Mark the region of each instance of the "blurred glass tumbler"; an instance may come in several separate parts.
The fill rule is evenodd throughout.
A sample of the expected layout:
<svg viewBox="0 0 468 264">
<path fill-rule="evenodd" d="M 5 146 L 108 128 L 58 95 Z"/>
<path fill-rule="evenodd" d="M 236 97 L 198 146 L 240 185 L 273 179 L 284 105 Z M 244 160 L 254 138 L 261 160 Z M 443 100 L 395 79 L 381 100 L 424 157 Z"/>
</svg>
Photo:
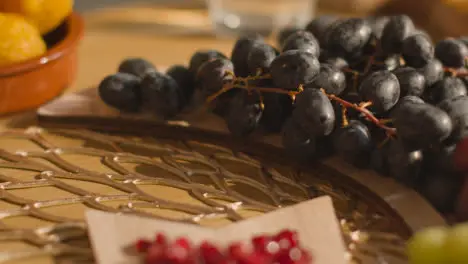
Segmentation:
<svg viewBox="0 0 468 264">
<path fill-rule="evenodd" d="M 315 13 L 316 5 L 317 0 L 207 0 L 208 7 L 212 22 L 215 28 L 216 32 L 222 35 L 236 35 L 257 33 L 266 36 L 277 33 L 281 29 L 285 27 L 303 27 L 312 19 Z"/>
</svg>

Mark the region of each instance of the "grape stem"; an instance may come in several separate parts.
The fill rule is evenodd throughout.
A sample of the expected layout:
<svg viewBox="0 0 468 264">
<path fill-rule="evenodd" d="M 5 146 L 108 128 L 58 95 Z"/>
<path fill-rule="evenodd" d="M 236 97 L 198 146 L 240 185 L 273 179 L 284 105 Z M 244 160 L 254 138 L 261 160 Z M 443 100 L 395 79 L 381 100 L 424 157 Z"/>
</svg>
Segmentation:
<svg viewBox="0 0 468 264">
<path fill-rule="evenodd" d="M 335 95 L 331 94 L 327 94 L 324 89 L 320 89 L 330 100 L 338 102 L 341 105 L 346 108 L 351 108 L 356 110 L 363 114 L 366 118 L 368 120 L 373 123 L 380 128 L 381 128 L 386 131 L 387 136 L 391 137 L 396 135 L 396 129 L 385 125 L 385 122 L 382 122 L 371 113 L 367 108 L 368 107 L 372 105 L 372 103 L 370 102 L 366 102 L 362 103 L 359 105 L 351 103 Z"/>
<path fill-rule="evenodd" d="M 280 88 L 266 87 L 260 87 L 250 86 L 248 83 L 249 80 L 255 80 L 271 78 L 268 74 L 263 76 L 257 75 L 259 76 L 243 77 L 245 78 L 234 77 L 231 81 L 224 84 L 220 90 L 206 99 L 206 103 L 210 103 L 223 93 L 235 88 L 244 89 L 250 92 L 253 90 L 261 95 L 261 105 L 263 109 L 263 100 L 262 93 L 272 93 L 289 95 L 294 102 L 297 95 L 304 91 L 303 85 L 300 85 L 297 90 L 288 90 Z M 386 120 L 380 120 L 371 113 L 367 108 L 372 105 L 372 102 L 363 102 L 358 105 L 347 101 L 333 94 L 329 94 L 321 87 L 321 92 L 325 94 L 330 100 L 335 101 L 343 107 L 343 127 L 349 123 L 346 117 L 346 112 L 347 108 L 351 108 L 363 114 L 366 119 L 385 131 L 388 137 L 392 137 L 396 135 L 396 129 L 385 125 L 390 121 Z"/>
</svg>

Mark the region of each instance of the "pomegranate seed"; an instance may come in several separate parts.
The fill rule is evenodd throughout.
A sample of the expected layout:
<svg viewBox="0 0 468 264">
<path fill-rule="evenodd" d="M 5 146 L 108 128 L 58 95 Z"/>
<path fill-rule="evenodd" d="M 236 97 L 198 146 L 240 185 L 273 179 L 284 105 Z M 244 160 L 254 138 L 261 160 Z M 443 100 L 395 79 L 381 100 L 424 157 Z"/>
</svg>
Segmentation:
<svg viewBox="0 0 468 264">
<path fill-rule="evenodd" d="M 468 138 L 465 138 L 460 141 L 457 144 L 455 151 L 453 155 L 453 160 L 455 167 L 458 170 L 465 172 L 468 172 Z"/>
<path fill-rule="evenodd" d="M 268 264 L 272 263 L 272 261 L 271 257 L 268 256 L 257 252 L 254 252 L 250 254 L 243 257 L 239 259 L 236 259 L 236 264 Z"/>
<path fill-rule="evenodd" d="M 190 241 L 188 239 L 184 238 L 178 238 L 174 243 L 179 246 L 187 250 L 190 250 L 191 246 Z"/>
<path fill-rule="evenodd" d="M 240 243 L 234 243 L 230 245 L 227 250 L 228 254 L 228 256 L 234 260 L 236 260 L 238 259 L 246 256 L 247 252 L 243 245 Z"/>
<path fill-rule="evenodd" d="M 146 252 L 151 245 L 151 241 L 145 239 L 141 239 L 137 241 L 135 246 L 136 250 L 140 253 Z"/>
<path fill-rule="evenodd" d="M 288 249 L 294 247 L 296 247 L 298 244 L 298 236 L 297 232 L 286 229 L 277 234 L 274 238 L 275 241 L 278 242 L 279 245 L 281 249 Z"/>
<path fill-rule="evenodd" d="M 311 259 L 309 254 L 303 250 L 299 248 L 295 247 L 288 250 L 284 250 L 279 253 L 279 254 L 275 256 L 275 263 L 282 264 L 307 264 L 311 263 Z"/>
<path fill-rule="evenodd" d="M 159 245 L 167 245 L 167 238 L 164 234 L 160 233 L 159 232 L 156 236 L 156 237 L 154 242 Z"/>
<path fill-rule="evenodd" d="M 204 264 L 217 264 L 224 260 L 224 257 L 220 250 L 214 245 L 208 242 L 203 242 L 200 246 L 199 251 L 200 249 L 200 255 L 204 262 Z"/>
<path fill-rule="evenodd" d="M 255 251 L 265 253 L 267 253 L 267 246 L 271 239 L 270 237 L 265 235 L 260 235 L 262 236 L 257 236 L 253 238 L 252 239 L 252 243 L 255 250 Z"/>
<path fill-rule="evenodd" d="M 188 260 L 189 256 L 189 250 L 179 245 L 174 243 L 171 247 L 168 248 L 165 255 L 165 259 L 168 263 L 175 264 L 183 264 Z"/>
<path fill-rule="evenodd" d="M 145 264 L 149 264 L 158 263 L 159 260 L 163 257 L 165 252 L 165 248 L 162 246 L 156 244 L 152 244 L 148 249 L 146 253 L 145 260 Z"/>
</svg>

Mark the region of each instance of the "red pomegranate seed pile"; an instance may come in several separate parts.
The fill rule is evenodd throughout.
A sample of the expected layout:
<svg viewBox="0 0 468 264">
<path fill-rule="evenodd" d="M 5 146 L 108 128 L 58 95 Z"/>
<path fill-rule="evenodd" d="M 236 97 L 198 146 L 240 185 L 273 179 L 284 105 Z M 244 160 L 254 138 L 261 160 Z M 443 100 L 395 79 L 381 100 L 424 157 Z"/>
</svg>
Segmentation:
<svg viewBox="0 0 468 264">
<path fill-rule="evenodd" d="M 298 236 L 296 232 L 289 230 L 284 230 L 272 236 L 262 235 L 252 238 L 250 246 L 239 243 L 232 243 L 228 247 L 223 249 L 212 243 L 206 241 L 198 245 L 192 245 L 190 241 L 186 238 L 179 238 L 173 241 L 169 241 L 163 234 L 158 233 L 153 241 L 147 240 L 138 240 L 136 243 L 136 249 L 144 255 L 144 264 L 274 264 L 313 264 L 312 255 L 299 245 Z"/>
</svg>

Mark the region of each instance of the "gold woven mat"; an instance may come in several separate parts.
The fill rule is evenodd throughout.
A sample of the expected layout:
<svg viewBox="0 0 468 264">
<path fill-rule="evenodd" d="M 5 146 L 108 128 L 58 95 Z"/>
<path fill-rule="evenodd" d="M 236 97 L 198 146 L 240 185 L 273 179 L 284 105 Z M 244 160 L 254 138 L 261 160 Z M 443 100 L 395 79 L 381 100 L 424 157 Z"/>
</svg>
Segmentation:
<svg viewBox="0 0 468 264">
<path fill-rule="evenodd" d="M 91 208 L 113 212 L 122 212 L 213 226 L 226 224 L 264 213 L 279 207 L 299 202 L 316 196 L 327 195 L 332 196 L 342 227 L 344 236 L 349 246 L 349 260 L 358 263 L 404 263 L 403 241 L 400 236 L 408 236 L 408 229 L 396 214 L 381 206 L 380 202 L 339 181 L 331 181 L 328 172 L 319 167 L 307 172 L 295 170 L 284 164 L 274 164 L 218 146 L 192 141 L 176 141 L 151 138 L 123 137 L 78 130 L 58 130 L 48 131 L 38 128 L 32 128 L 25 130 L 0 132 L 0 263 L 11 261 L 15 263 L 91 263 L 93 259 L 83 220 L 85 208 Z"/>
</svg>

